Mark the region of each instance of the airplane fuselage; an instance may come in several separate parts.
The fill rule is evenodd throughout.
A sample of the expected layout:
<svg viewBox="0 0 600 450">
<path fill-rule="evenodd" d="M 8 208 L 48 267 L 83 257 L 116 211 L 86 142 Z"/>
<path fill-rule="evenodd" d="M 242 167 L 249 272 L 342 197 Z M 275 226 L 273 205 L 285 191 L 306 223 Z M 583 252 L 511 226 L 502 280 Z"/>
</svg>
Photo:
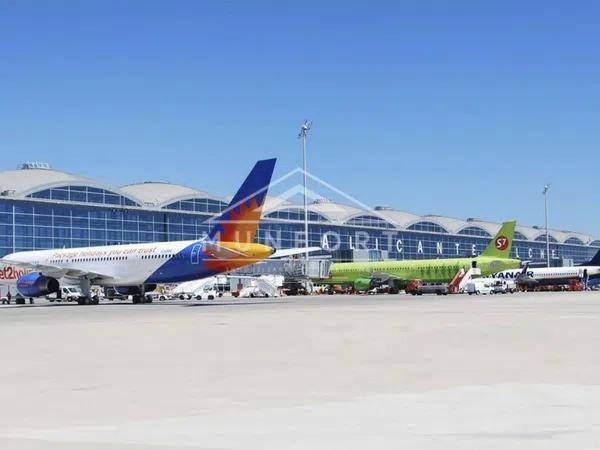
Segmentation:
<svg viewBox="0 0 600 450">
<path fill-rule="evenodd" d="M 69 277 L 76 278 L 81 274 L 87 274 L 96 285 L 123 286 L 160 283 L 173 283 L 200 279 L 248 265 L 267 257 L 273 252 L 273 248 L 259 244 L 244 244 L 221 242 L 219 246 L 232 248 L 239 252 L 240 256 L 235 258 L 219 258 L 211 254 L 203 240 L 103 246 L 65 249 L 44 250 L 13 253 L 4 257 L 17 265 L 47 267 L 43 271 L 56 278 Z"/>
<path fill-rule="evenodd" d="M 420 279 L 427 282 L 449 282 L 460 269 L 469 270 L 474 262 L 485 276 L 501 270 L 519 267 L 521 261 L 513 259 L 483 256 L 473 258 L 438 259 L 395 261 L 366 262 L 346 263 L 333 263 L 331 270 L 331 275 L 328 282 L 337 284 L 352 283 L 361 278 L 370 278 L 378 274 L 383 274 L 407 281 L 415 279 Z"/>
<path fill-rule="evenodd" d="M 533 284 L 546 285 L 559 285 L 568 284 L 571 280 L 582 279 L 586 273 L 589 278 L 595 278 L 600 277 L 600 266 L 575 266 L 573 267 L 537 268 L 529 268 L 525 273 L 523 279 Z M 511 269 L 492 274 L 494 278 L 512 279 L 517 280 L 523 275 L 521 269 Z"/>
</svg>

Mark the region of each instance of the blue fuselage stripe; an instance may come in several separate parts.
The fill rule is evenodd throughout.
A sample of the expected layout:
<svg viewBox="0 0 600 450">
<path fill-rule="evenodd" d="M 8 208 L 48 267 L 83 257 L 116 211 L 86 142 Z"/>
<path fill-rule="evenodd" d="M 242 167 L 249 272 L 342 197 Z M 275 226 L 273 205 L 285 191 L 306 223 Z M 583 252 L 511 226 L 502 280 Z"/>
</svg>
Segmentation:
<svg viewBox="0 0 600 450">
<path fill-rule="evenodd" d="M 204 262 L 208 257 L 203 253 L 199 247 L 203 243 L 199 241 L 192 244 L 186 247 L 169 259 L 147 278 L 145 283 L 172 283 L 188 281 L 212 276 L 219 273 L 205 267 Z"/>
</svg>

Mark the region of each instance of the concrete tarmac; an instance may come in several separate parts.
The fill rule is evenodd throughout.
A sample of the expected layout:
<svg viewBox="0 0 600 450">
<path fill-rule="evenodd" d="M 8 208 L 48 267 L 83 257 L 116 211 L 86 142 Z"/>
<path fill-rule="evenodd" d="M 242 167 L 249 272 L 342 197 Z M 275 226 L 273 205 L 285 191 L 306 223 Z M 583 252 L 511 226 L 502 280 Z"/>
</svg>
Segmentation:
<svg viewBox="0 0 600 450">
<path fill-rule="evenodd" d="M 141 449 L 389 449 L 599 449 L 600 443 L 600 292 L 578 293 L 539 293 L 490 296 L 333 296 L 142 304 L 106 304 L 90 306 L 44 304 L 0 307 L 0 449 L 136 450 Z"/>
</svg>

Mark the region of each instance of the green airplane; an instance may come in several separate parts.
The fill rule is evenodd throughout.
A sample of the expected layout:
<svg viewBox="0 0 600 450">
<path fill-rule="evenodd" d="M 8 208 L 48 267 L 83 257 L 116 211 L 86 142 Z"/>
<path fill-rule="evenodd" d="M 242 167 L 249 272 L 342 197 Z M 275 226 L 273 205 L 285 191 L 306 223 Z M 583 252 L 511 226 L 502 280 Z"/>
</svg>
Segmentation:
<svg viewBox="0 0 600 450">
<path fill-rule="evenodd" d="M 395 260 L 371 262 L 336 263 L 332 264 L 330 277 L 325 281 L 329 284 L 353 285 L 358 291 L 364 291 L 376 284 L 395 279 L 402 286 L 415 279 L 419 279 L 425 282 L 450 282 L 461 268 L 467 271 L 472 267 L 479 268 L 483 277 L 499 271 L 520 267 L 520 261 L 510 257 L 516 221 L 504 222 L 497 234 L 492 239 L 481 255 L 473 257 L 414 260 Z"/>
</svg>

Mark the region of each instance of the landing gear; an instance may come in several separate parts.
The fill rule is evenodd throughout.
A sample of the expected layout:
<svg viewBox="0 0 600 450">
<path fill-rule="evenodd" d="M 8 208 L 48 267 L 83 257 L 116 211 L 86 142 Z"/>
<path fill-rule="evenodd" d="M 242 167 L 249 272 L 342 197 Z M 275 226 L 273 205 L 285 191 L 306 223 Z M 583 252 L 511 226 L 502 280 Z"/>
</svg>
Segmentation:
<svg viewBox="0 0 600 450">
<path fill-rule="evenodd" d="M 80 285 L 83 295 L 76 300 L 79 305 L 99 305 L 99 297 L 96 295 L 92 295 L 91 288 L 91 282 L 88 278 L 84 277 L 80 279 Z"/>
<path fill-rule="evenodd" d="M 153 300 L 151 296 L 149 295 L 133 295 L 132 298 L 132 300 L 134 304 L 145 303 L 152 303 Z"/>
<path fill-rule="evenodd" d="M 85 296 L 77 299 L 77 303 L 80 305 L 98 305 L 99 303 L 99 298 L 98 296 L 88 297 L 90 296 Z"/>
</svg>

